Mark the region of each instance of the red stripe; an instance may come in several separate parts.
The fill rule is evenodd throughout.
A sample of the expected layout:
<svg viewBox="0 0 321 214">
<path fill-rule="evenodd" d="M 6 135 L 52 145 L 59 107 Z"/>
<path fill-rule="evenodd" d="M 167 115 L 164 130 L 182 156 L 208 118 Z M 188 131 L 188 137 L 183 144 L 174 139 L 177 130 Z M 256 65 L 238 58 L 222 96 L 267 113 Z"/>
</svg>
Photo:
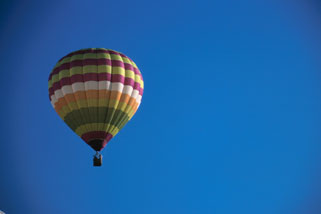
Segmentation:
<svg viewBox="0 0 321 214">
<path fill-rule="evenodd" d="M 139 95 L 140 93 L 142 96 L 143 90 L 140 86 L 140 83 L 136 82 L 131 78 L 126 78 L 123 76 L 118 74 L 102 73 L 88 73 L 83 75 L 81 74 L 76 74 L 69 77 L 62 78 L 60 81 L 54 83 L 49 89 L 49 96 L 51 97 L 54 93 L 56 90 L 60 89 L 64 86 L 66 85 L 70 85 L 74 83 L 90 81 L 110 81 L 113 83 L 118 82 L 123 84 L 127 86 L 131 86 L 135 89 L 139 91 Z"/>
<path fill-rule="evenodd" d="M 93 140 L 98 139 L 104 140 L 101 150 L 102 150 L 113 137 L 113 135 L 107 132 L 101 131 L 91 131 L 93 132 L 88 132 L 82 135 L 81 138 L 88 144 L 89 142 Z"/>
<path fill-rule="evenodd" d="M 68 57 L 69 57 L 80 54 L 95 53 L 104 53 L 118 55 L 125 58 L 130 59 L 128 60 L 132 61 L 130 58 L 123 54 L 119 52 L 111 50 L 100 48 L 96 49 L 86 49 L 73 52 L 63 57 L 59 60 L 59 62 Z"/>
<path fill-rule="evenodd" d="M 74 67 L 80 67 L 90 65 L 108 65 L 114 67 L 121 67 L 127 70 L 131 70 L 136 74 L 138 74 L 141 78 L 142 80 L 142 76 L 139 70 L 131 65 L 132 64 L 125 63 L 119 60 L 112 60 L 104 58 L 101 58 L 97 59 L 92 59 L 76 60 L 66 63 L 65 63 L 54 69 L 51 73 L 49 77 L 49 81 L 51 80 L 53 75 L 57 74 L 62 70 L 70 69 Z"/>
</svg>

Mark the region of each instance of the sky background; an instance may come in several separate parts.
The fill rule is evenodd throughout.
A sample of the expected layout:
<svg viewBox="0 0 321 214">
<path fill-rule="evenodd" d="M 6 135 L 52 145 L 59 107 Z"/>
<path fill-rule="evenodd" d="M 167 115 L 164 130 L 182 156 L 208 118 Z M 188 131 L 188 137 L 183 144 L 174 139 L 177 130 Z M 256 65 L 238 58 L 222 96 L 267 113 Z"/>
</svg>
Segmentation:
<svg viewBox="0 0 321 214">
<path fill-rule="evenodd" d="M 99 213 L 120 214 L 236 214 L 317 214 L 321 213 L 321 27 L 321 4 L 316 0 L 234 0 L 192 1 L 184 0 L 142 1 L 16 1 L 2 0 L 0 6 L 1 123 L 0 164 L 0 210 L 13 214 Z M 92 47 L 102 47 L 117 50 L 131 57 L 141 70 L 145 83 L 145 90 L 141 106 L 133 118 L 103 150 L 104 159 L 102 168 L 94 168 L 91 161 L 94 151 L 66 126 L 53 109 L 48 98 L 48 76 L 58 59 L 72 51 Z"/>
</svg>

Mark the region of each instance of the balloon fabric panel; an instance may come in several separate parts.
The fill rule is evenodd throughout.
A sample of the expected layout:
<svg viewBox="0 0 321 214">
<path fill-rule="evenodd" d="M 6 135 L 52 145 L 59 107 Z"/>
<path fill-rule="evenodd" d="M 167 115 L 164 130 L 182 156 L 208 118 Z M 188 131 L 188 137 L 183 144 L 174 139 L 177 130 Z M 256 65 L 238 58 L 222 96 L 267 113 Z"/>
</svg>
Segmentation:
<svg viewBox="0 0 321 214">
<path fill-rule="evenodd" d="M 49 76 L 48 86 L 49 90 L 49 97 L 52 105 L 58 114 L 71 129 L 96 151 L 101 151 L 106 145 L 133 116 L 139 107 L 142 98 L 144 86 L 142 75 L 134 62 L 123 54 L 109 49 L 97 48 L 78 50 L 71 53 L 59 60 Z"/>
</svg>

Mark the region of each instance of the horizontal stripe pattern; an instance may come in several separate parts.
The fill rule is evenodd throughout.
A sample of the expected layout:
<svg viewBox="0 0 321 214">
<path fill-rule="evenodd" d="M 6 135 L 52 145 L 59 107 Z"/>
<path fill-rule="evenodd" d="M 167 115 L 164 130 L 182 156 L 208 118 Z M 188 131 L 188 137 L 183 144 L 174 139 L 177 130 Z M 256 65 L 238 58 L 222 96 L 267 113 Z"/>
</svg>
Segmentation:
<svg viewBox="0 0 321 214">
<path fill-rule="evenodd" d="M 91 90 L 86 93 L 82 92 L 77 92 L 73 94 L 68 94 L 61 98 L 55 103 L 51 103 L 54 105 L 57 112 L 61 112 L 62 110 L 67 113 L 71 111 L 76 110 L 79 108 L 90 107 L 114 107 L 116 102 L 122 103 L 126 105 L 117 105 L 117 109 L 124 111 L 127 106 L 131 110 L 135 110 L 140 103 L 141 96 L 134 98 L 129 95 L 125 94 L 120 94 L 120 92 L 114 91 L 105 91 Z M 90 106 L 87 102 L 89 99 L 93 101 L 94 106 Z M 100 100 L 104 100 L 108 99 L 110 100 L 107 102 L 99 102 Z M 60 115 L 64 120 L 65 114 Z M 66 109 L 62 109 L 65 107 Z"/>
<path fill-rule="evenodd" d="M 129 116 L 124 112 L 120 110 L 112 108 L 96 107 L 91 107 L 85 110 L 101 112 L 101 115 L 98 114 L 98 119 L 96 119 L 93 117 L 89 117 L 86 121 L 86 123 L 105 123 L 106 121 L 110 121 L 110 123 L 109 124 L 118 128 L 120 128 L 120 124 L 117 124 L 117 121 L 114 119 L 117 117 L 112 117 L 112 115 L 108 114 L 105 118 L 104 111 L 115 111 L 115 114 L 117 114 L 122 117 L 127 118 L 125 119 L 129 120 Z M 73 120 L 73 118 L 77 118 L 82 117 L 82 113 L 81 112 L 83 109 L 80 108 L 71 112 L 65 116 L 64 121 L 68 124 L 72 124 Z M 71 125 L 70 128 L 74 130 L 78 129 L 77 128 L 77 125 Z M 104 108 L 105 109 L 100 109 L 100 108 Z"/>
<path fill-rule="evenodd" d="M 91 141 L 96 140 L 98 139 L 103 141 L 101 147 L 96 151 L 101 151 L 113 137 L 113 135 L 107 132 L 103 131 L 94 131 L 92 132 L 88 132 L 82 135 L 81 137 L 89 146 L 93 146 L 90 143 Z"/>
<path fill-rule="evenodd" d="M 56 111 L 63 120 L 69 113 L 75 110 L 79 109 L 80 106 L 85 111 L 87 110 L 87 105 L 85 101 L 84 102 L 72 103 L 69 104 L 71 105 L 65 104 L 59 109 L 55 109 Z M 131 99 L 128 103 L 124 102 L 119 102 L 119 106 L 118 104 L 117 109 L 115 108 L 113 109 L 118 110 L 125 111 L 128 116 L 130 119 L 137 110 L 140 104 L 138 103 L 131 102 Z M 98 105 L 90 105 L 88 108 L 94 107 L 98 108 L 99 107 L 110 108 L 114 108 L 110 106 L 115 106 L 112 104 L 117 102 L 115 101 L 109 101 L 113 103 L 111 104 L 103 104 L 99 103 Z M 93 100 L 93 102 L 99 102 L 99 100 Z"/>
<path fill-rule="evenodd" d="M 49 96 L 51 97 L 54 93 L 56 90 L 60 89 L 64 86 L 69 85 L 71 85 L 75 83 L 82 83 L 90 81 L 97 81 L 95 82 L 102 81 L 108 81 L 111 83 L 121 83 L 125 85 L 126 86 L 131 86 L 135 89 L 138 90 L 140 95 L 144 94 L 143 93 L 143 88 L 141 88 L 139 83 L 134 81 L 132 78 L 126 78 L 125 76 L 118 74 L 98 73 L 88 73 L 83 75 L 79 74 L 74 75 L 69 77 L 62 78 L 59 82 L 54 83 L 49 89 Z"/>
<path fill-rule="evenodd" d="M 88 49 L 84 49 L 77 51 L 72 52 L 69 54 L 61 58 L 58 62 L 60 62 L 69 57 L 71 57 L 77 55 L 82 55 L 92 53 L 98 54 L 101 53 L 105 53 L 110 55 L 112 54 L 121 56 L 121 57 L 129 59 L 131 62 L 132 60 L 130 58 L 123 54 L 119 52 L 113 50 L 101 48 L 96 49 L 94 48 L 90 48 Z"/>
<path fill-rule="evenodd" d="M 86 142 L 90 145 L 99 141 L 103 148 L 133 116 L 141 102 L 144 86 L 143 78 L 135 63 L 128 57 L 118 52 L 106 49 L 86 49 L 73 52 L 60 59 L 49 76 L 48 86 L 49 94 L 49 98 L 56 111 L 69 127 Z"/>
<path fill-rule="evenodd" d="M 112 125 L 104 123 L 86 123 L 88 124 L 84 124 L 77 127 L 78 128 L 74 130 L 77 135 L 80 136 L 84 136 L 82 135 L 89 132 L 100 131 L 105 131 L 113 135 L 114 136 L 118 133 L 120 129 Z M 101 128 L 96 128 L 99 127 Z"/>
<path fill-rule="evenodd" d="M 119 93 L 131 96 L 133 98 L 137 99 L 137 102 L 140 102 L 142 96 L 139 91 L 130 86 L 126 86 L 126 85 L 122 87 L 122 83 L 111 83 L 107 81 L 103 82 L 88 81 L 87 83 L 86 81 L 87 86 L 86 86 L 82 83 L 75 83 L 71 85 L 67 85 L 62 87 L 62 88 L 55 91 L 55 93 L 50 96 L 50 99 L 53 105 L 54 106 L 56 102 L 57 102 L 62 99 L 61 98 L 65 99 L 65 96 L 70 95 L 72 95 L 70 97 L 85 94 L 81 92 L 86 92 L 84 98 L 88 98 L 88 99 L 92 98 L 96 98 L 95 93 L 103 95 L 105 95 L 106 96 L 102 98 L 108 99 L 109 97 L 109 93 Z M 88 93 L 94 95 L 91 97 L 88 95 Z"/>
<path fill-rule="evenodd" d="M 88 59 L 84 59 L 80 60 L 78 59 L 64 63 L 54 68 L 49 77 L 49 80 L 51 80 L 52 76 L 58 73 L 63 70 L 70 69 L 73 67 L 81 66 L 81 67 L 89 65 L 108 65 L 114 67 L 121 67 L 127 70 L 132 70 L 136 74 L 138 74 L 142 79 L 142 76 L 139 70 L 133 61 L 126 57 L 123 57 L 129 59 L 130 63 L 119 60 L 113 60 L 108 58 Z M 92 53 L 97 53 L 98 51 L 94 52 Z"/>
<path fill-rule="evenodd" d="M 63 70 L 57 74 L 54 75 L 48 83 L 48 88 L 52 87 L 53 84 L 60 81 L 62 78 L 69 77 L 74 75 L 79 74 L 83 75 L 89 73 L 98 73 L 118 74 L 122 75 L 125 73 L 126 78 L 130 78 L 137 81 L 141 86 L 142 89 L 143 87 L 143 82 L 140 76 L 136 74 L 132 71 L 130 70 L 126 70 L 120 67 L 111 67 L 103 65 L 95 66 L 97 65 L 91 65 L 93 66 L 77 67 L 76 67 L 72 69 Z"/>
<path fill-rule="evenodd" d="M 101 59 L 90 59 L 76 60 L 66 63 L 63 64 L 55 68 L 52 72 L 49 78 L 49 80 L 50 80 L 52 76 L 58 73 L 63 70 L 70 69 L 74 67 L 82 67 L 90 65 L 97 65 L 95 66 L 102 65 L 106 65 L 114 67 L 120 67 L 126 69 L 124 70 L 129 70 L 134 71 L 135 74 L 141 75 L 138 69 L 136 68 L 131 64 L 123 62 L 119 60 L 114 60 L 103 58 L 99 58 Z"/>
</svg>

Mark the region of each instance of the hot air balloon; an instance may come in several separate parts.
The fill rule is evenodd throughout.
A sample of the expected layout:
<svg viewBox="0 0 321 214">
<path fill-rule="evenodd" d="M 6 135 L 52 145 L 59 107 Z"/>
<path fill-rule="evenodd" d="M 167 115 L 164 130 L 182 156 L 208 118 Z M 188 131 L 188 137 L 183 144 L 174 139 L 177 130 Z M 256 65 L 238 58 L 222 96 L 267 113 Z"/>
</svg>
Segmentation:
<svg viewBox="0 0 321 214">
<path fill-rule="evenodd" d="M 69 54 L 60 59 L 55 66 L 50 74 L 48 84 L 50 101 L 55 110 L 65 123 L 93 149 L 97 152 L 94 157 L 94 166 L 100 166 L 102 163 L 102 156 L 100 152 L 107 144 L 124 126 L 133 116 L 140 105 L 143 93 L 144 84 L 142 76 L 137 66 L 130 58 L 119 52 L 113 50 L 101 48 L 91 48 L 76 51 Z"/>
</svg>

